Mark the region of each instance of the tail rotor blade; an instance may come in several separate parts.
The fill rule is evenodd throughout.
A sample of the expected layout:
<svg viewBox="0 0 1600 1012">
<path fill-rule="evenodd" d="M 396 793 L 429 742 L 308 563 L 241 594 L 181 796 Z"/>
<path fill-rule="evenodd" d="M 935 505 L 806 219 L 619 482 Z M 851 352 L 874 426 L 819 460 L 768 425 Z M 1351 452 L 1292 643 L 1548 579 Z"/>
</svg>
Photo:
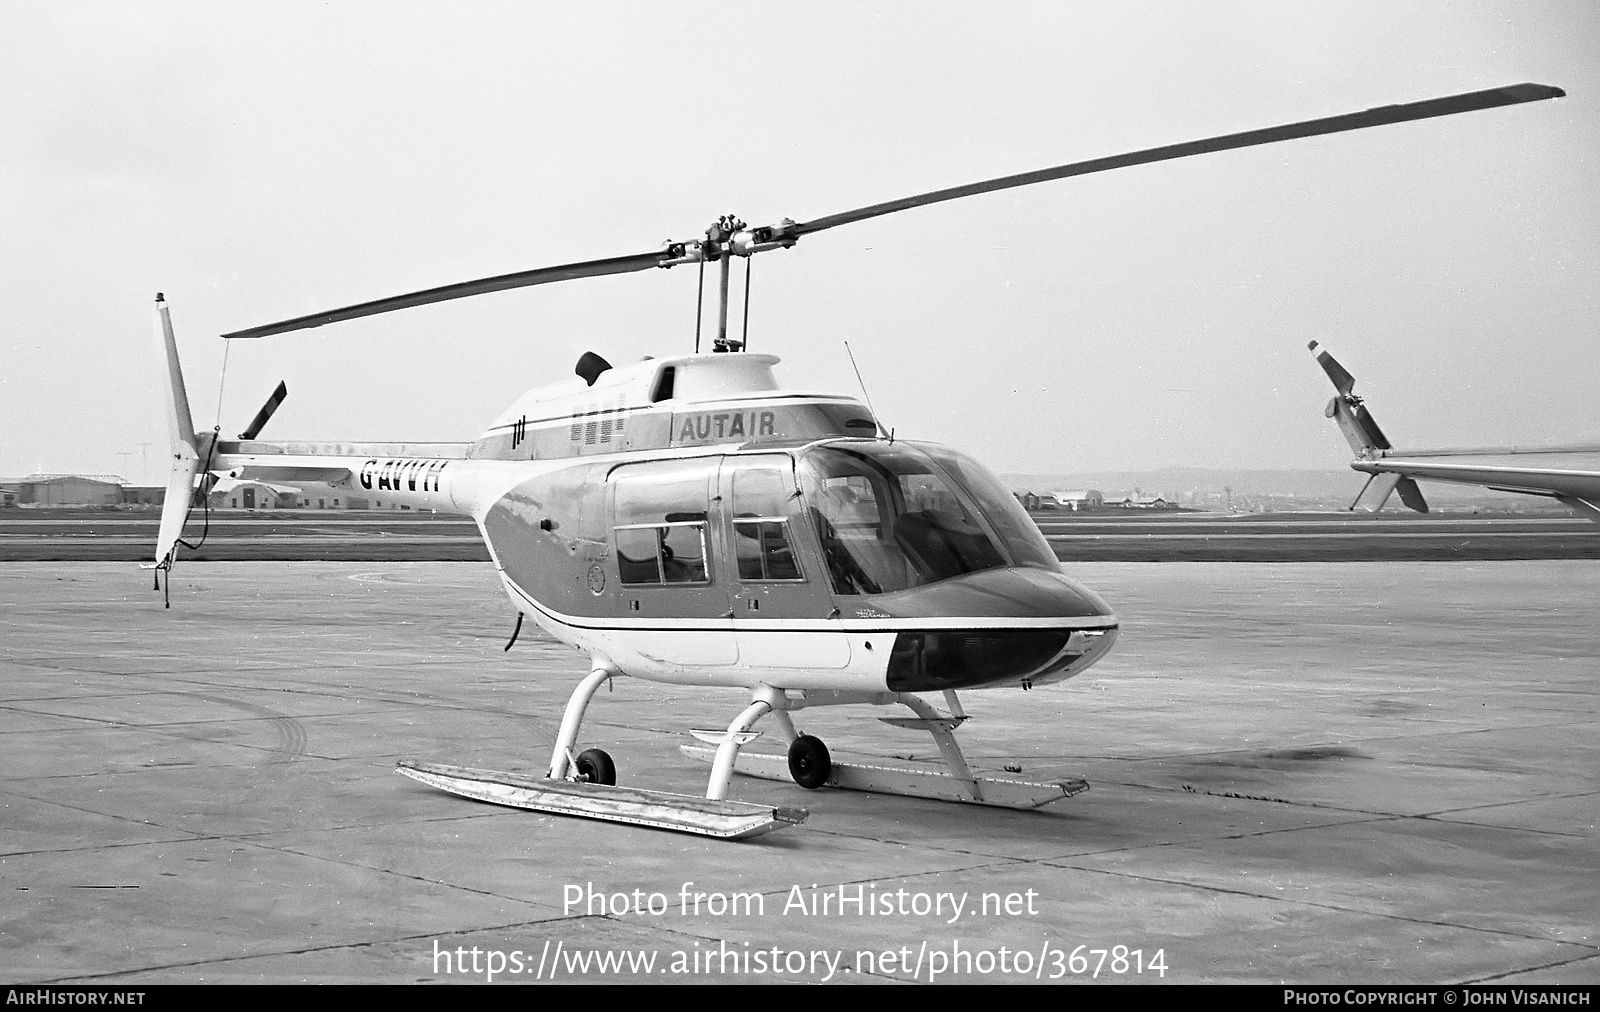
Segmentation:
<svg viewBox="0 0 1600 1012">
<path fill-rule="evenodd" d="M 238 439 L 247 441 L 255 439 L 287 396 L 286 382 L 280 381 L 277 387 L 264 404 L 243 432 L 240 433 Z"/>
</svg>

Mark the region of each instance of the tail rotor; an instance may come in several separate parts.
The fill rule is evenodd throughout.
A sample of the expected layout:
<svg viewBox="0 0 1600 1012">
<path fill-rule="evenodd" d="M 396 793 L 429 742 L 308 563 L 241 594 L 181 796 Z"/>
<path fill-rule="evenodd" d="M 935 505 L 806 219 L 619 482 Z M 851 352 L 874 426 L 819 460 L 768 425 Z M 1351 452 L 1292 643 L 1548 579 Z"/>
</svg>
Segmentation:
<svg viewBox="0 0 1600 1012">
<path fill-rule="evenodd" d="M 1328 351 L 1319 348 L 1318 342 L 1310 341 L 1308 347 L 1335 386 L 1337 393 L 1329 402 L 1325 413 L 1327 417 L 1336 419 L 1353 451 L 1362 458 L 1373 456 L 1375 450 L 1390 450 L 1392 446 L 1364 405 L 1362 398 L 1353 393 L 1355 379 Z"/>
<path fill-rule="evenodd" d="M 1307 346 L 1336 388 L 1336 395 L 1329 401 L 1325 413 L 1327 417 L 1335 419 L 1356 456 L 1363 461 L 1373 460 L 1392 449 L 1392 445 L 1377 424 L 1359 396 L 1353 393 L 1355 379 L 1334 357 L 1313 340 Z M 1412 478 L 1391 472 L 1374 472 L 1350 509 L 1376 513 L 1394 492 L 1398 491 L 1404 505 L 1417 512 L 1428 513 L 1428 506 L 1420 489 Z"/>
</svg>

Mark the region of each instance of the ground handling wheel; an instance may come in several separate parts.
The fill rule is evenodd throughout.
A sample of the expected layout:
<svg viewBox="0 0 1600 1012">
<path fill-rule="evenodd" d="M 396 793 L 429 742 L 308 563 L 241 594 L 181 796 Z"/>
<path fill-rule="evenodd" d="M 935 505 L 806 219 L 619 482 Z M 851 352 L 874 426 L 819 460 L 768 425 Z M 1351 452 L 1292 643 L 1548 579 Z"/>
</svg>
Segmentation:
<svg viewBox="0 0 1600 1012">
<path fill-rule="evenodd" d="M 598 749 L 588 749 L 576 756 L 576 767 L 577 777 L 580 782 L 594 783 L 611 786 L 616 785 L 616 770 L 613 760 L 605 751 Z"/>
<path fill-rule="evenodd" d="M 808 735 L 800 735 L 790 746 L 788 752 L 788 768 L 795 783 L 807 789 L 816 789 L 826 785 L 831 775 L 831 759 L 826 745 L 818 738 Z"/>
</svg>

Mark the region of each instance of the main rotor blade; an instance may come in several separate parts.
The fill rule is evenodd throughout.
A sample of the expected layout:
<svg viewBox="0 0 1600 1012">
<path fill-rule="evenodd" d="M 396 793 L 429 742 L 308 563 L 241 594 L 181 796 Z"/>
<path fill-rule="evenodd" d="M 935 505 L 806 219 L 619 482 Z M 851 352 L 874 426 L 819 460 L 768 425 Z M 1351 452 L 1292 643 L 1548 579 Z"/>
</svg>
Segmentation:
<svg viewBox="0 0 1600 1012">
<path fill-rule="evenodd" d="M 1419 120 L 1565 96 L 1563 89 L 1539 84 L 1526 83 L 1412 103 L 1377 107 L 1369 110 L 1192 141 L 1088 160 L 924 193 L 827 216 L 794 225 L 785 232 L 797 236 L 916 207 L 984 193 L 1080 175 L 1208 153 L 1415 120 Z"/>
<path fill-rule="evenodd" d="M 257 338 L 317 327 L 330 323 L 492 292 L 572 279 L 635 272 L 659 266 L 672 257 L 670 253 L 658 250 L 652 252 L 541 268 L 454 284 L 377 300 L 224 334 L 223 339 Z"/>
</svg>

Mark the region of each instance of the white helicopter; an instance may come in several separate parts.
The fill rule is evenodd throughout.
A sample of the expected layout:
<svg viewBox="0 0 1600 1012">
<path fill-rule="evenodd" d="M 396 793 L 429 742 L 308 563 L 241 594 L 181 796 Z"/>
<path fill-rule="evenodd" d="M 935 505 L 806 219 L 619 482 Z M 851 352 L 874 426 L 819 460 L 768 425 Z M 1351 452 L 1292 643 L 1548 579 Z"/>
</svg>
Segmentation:
<svg viewBox="0 0 1600 1012">
<path fill-rule="evenodd" d="M 1354 393 L 1355 378 L 1325 349 L 1312 340 L 1308 347 L 1338 391 L 1328 403 L 1325 414 L 1336 421 L 1356 456 L 1349 466 L 1370 475 L 1349 510 L 1376 513 L 1397 490 L 1405 507 L 1424 514 L 1430 510 L 1416 479 L 1483 486 L 1496 491 L 1551 498 L 1589 520 L 1600 523 L 1600 446 L 1522 447 L 1495 447 L 1464 449 L 1423 449 L 1394 447 L 1373 418 L 1362 398 Z"/>
<path fill-rule="evenodd" d="M 1077 676 L 1105 655 L 1117 637 L 1118 620 L 1101 599 L 1063 574 L 1054 553 L 1012 495 L 981 465 L 950 448 L 893 439 L 861 401 L 848 396 L 778 390 L 771 355 L 748 354 L 727 332 L 730 264 L 836 226 L 960 197 L 1163 160 L 1560 97 L 1557 87 L 1521 84 L 1136 151 L 934 191 L 805 221 L 754 227 L 725 215 L 700 238 L 649 251 L 453 284 L 225 334 L 227 340 L 251 339 L 483 293 L 579 278 L 705 263 L 721 264 L 719 325 L 712 350 L 615 368 L 591 352 L 577 363 L 577 379 L 531 390 L 474 441 L 466 444 L 372 444 L 263 441 L 257 438 L 286 392 L 282 385 L 236 441 L 193 428 L 167 304 L 157 295 L 157 327 L 167 358 L 172 463 L 153 568 L 172 570 L 199 481 L 317 482 L 370 492 L 398 505 L 466 514 L 476 520 L 513 605 L 551 635 L 588 654 L 592 670 L 570 694 L 545 778 L 404 761 L 398 771 L 446 791 L 500 804 L 729 838 L 752 836 L 804 820 L 805 810 L 728 801 L 733 770 L 800 783 L 1020 808 L 1038 807 L 1088 789 L 1082 779 L 1040 783 L 974 774 L 952 733 L 967 719 L 958 690 L 1035 687 Z M 712 764 L 705 798 L 616 786 L 615 765 L 602 749 L 578 750 L 583 716 L 597 688 L 622 676 L 743 691 L 748 702 L 723 730 L 691 732 L 704 743 L 683 752 Z M 798 732 L 791 715 L 805 708 L 841 704 L 901 705 L 912 712 L 885 722 L 932 733 L 946 765 L 940 773 L 835 762 L 819 739 Z M 786 756 L 739 752 L 768 715 L 787 744 Z M 923 696 L 943 696 L 942 713 Z"/>
</svg>

